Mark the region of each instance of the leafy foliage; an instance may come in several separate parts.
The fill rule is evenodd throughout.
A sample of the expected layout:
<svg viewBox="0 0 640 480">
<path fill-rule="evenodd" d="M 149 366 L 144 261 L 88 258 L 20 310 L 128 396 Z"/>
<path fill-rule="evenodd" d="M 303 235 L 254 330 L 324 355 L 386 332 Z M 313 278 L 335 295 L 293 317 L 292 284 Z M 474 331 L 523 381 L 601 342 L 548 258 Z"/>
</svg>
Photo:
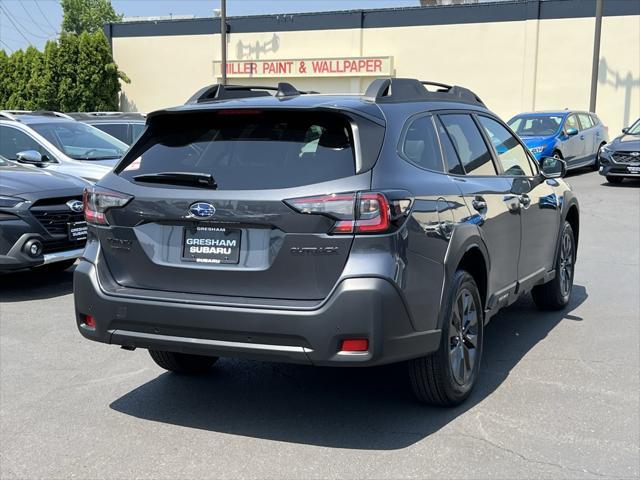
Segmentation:
<svg viewBox="0 0 640 480">
<path fill-rule="evenodd" d="M 61 4 L 63 12 L 62 29 L 63 32 L 79 34 L 85 32 L 93 33 L 102 29 L 104 24 L 110 22 L 116 22 L 122 20 L 122 15 L 116 14 L 109 0 L 61 0 Z"/>
<path fill-rule="evenodd" d="M 84 32 L 79 35 L 72 33 L 62 33 L 58 41 L 48 41 L 42 53 L 33 47 L 28 47 L 26 51 L 18 50 L 9 56 L 0 49 L 0 109 L 79 111 L 117 110 L 119 102 L 120 81 L 128 82 L 128 78 L 119 70 L 113 60 L 107 39 L 101 29 L 92 33 Z"/>
</svg>

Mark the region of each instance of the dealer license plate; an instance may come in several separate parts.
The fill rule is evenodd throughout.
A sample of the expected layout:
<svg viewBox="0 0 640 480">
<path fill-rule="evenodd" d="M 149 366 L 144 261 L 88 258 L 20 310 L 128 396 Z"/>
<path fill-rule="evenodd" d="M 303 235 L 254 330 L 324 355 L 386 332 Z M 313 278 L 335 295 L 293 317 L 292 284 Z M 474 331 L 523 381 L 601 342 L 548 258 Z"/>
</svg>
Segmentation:
<svg viewBox="0 0 640 480">
<path fill-rule="evenodd" d="M 185 227 L 184 231 L 183 252 L 182 259 L 186 261 L 201 263 L 224 264 L 237 264 L 239 260 L 241 236 L 241 230 L 215 227 L 198 226 L 196 227 Z"/>
<path fill-rule="evenodd" d="M 73 222 L 67 224 L 68 228 L 68 239 L 71 241 L 76 241 L 85 240 L 87 237 L 87 224 L 84 220 L 80 222 Z"/>
</svg>

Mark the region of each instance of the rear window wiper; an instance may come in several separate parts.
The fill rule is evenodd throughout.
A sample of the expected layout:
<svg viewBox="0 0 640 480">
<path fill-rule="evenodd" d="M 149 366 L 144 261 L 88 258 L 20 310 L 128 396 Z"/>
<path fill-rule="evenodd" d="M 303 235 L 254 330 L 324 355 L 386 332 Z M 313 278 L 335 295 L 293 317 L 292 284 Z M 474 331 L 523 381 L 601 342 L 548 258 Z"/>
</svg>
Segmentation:
<svg viewBox="0 0 640 480">
<path fill-rule="evenodd" d="M 176 185 L 197 187 L 200 188 L 217 189 L 217 183 L 211 174 L 184 172 L 159 172 L 161 173 L 141 174 L 133 177 L 134 180 L 139 182 L 158 183 Z"/>
</svg>

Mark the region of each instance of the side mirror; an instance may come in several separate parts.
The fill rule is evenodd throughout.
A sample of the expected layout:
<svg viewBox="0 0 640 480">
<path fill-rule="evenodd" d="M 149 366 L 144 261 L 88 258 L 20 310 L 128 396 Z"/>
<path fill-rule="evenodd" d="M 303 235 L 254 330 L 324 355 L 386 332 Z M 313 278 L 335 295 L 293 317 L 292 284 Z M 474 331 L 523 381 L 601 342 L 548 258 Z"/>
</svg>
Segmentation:
<svg viewBox="0 0 640 480">
<path fill-rule="evenodd" d="M 628 133 L 630 129 L 629 127 L 626 127 L 622 129 L 622 133 L 625 134 L 627 134 Z"/>
<path fill-rule="evenodd" d="M 567 171 L 566 161 L 553 157 L 543 157 L 540 162 L 541 173 L 543 177 L 547 178 L 561 178 L 565 176 Z"/>
<path fill-rule="evenodd" d="M 578 134 L 579 133 L 577 129 L 575 128 L 569 128 L 566 130 L 566 134 L 569 136 L 574 136 Z"/>
<path fill-rule="evenodd" d="M 38 151 L 34 150 L 28 150 L 26 151 L 21 151 L 16 154 L 16 158 L 18 162 L 28 164 L 40 166 L 44 165 L 47 162 Z"/>
</svg>

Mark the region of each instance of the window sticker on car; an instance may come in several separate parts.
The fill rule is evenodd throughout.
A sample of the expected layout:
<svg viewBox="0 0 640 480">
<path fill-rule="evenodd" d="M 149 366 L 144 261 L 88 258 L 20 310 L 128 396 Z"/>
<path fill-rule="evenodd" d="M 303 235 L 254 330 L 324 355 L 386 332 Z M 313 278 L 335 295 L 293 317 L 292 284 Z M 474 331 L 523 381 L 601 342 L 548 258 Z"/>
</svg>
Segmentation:
<svg viewBox="0 0 640 480">
<path fill-rule="evenodd" d="M 140 168 L 141 164 L 141 157 L 138 157 L 123 170 L 126 171 L 130 171 L 137 170 Z"/>
</svg>

